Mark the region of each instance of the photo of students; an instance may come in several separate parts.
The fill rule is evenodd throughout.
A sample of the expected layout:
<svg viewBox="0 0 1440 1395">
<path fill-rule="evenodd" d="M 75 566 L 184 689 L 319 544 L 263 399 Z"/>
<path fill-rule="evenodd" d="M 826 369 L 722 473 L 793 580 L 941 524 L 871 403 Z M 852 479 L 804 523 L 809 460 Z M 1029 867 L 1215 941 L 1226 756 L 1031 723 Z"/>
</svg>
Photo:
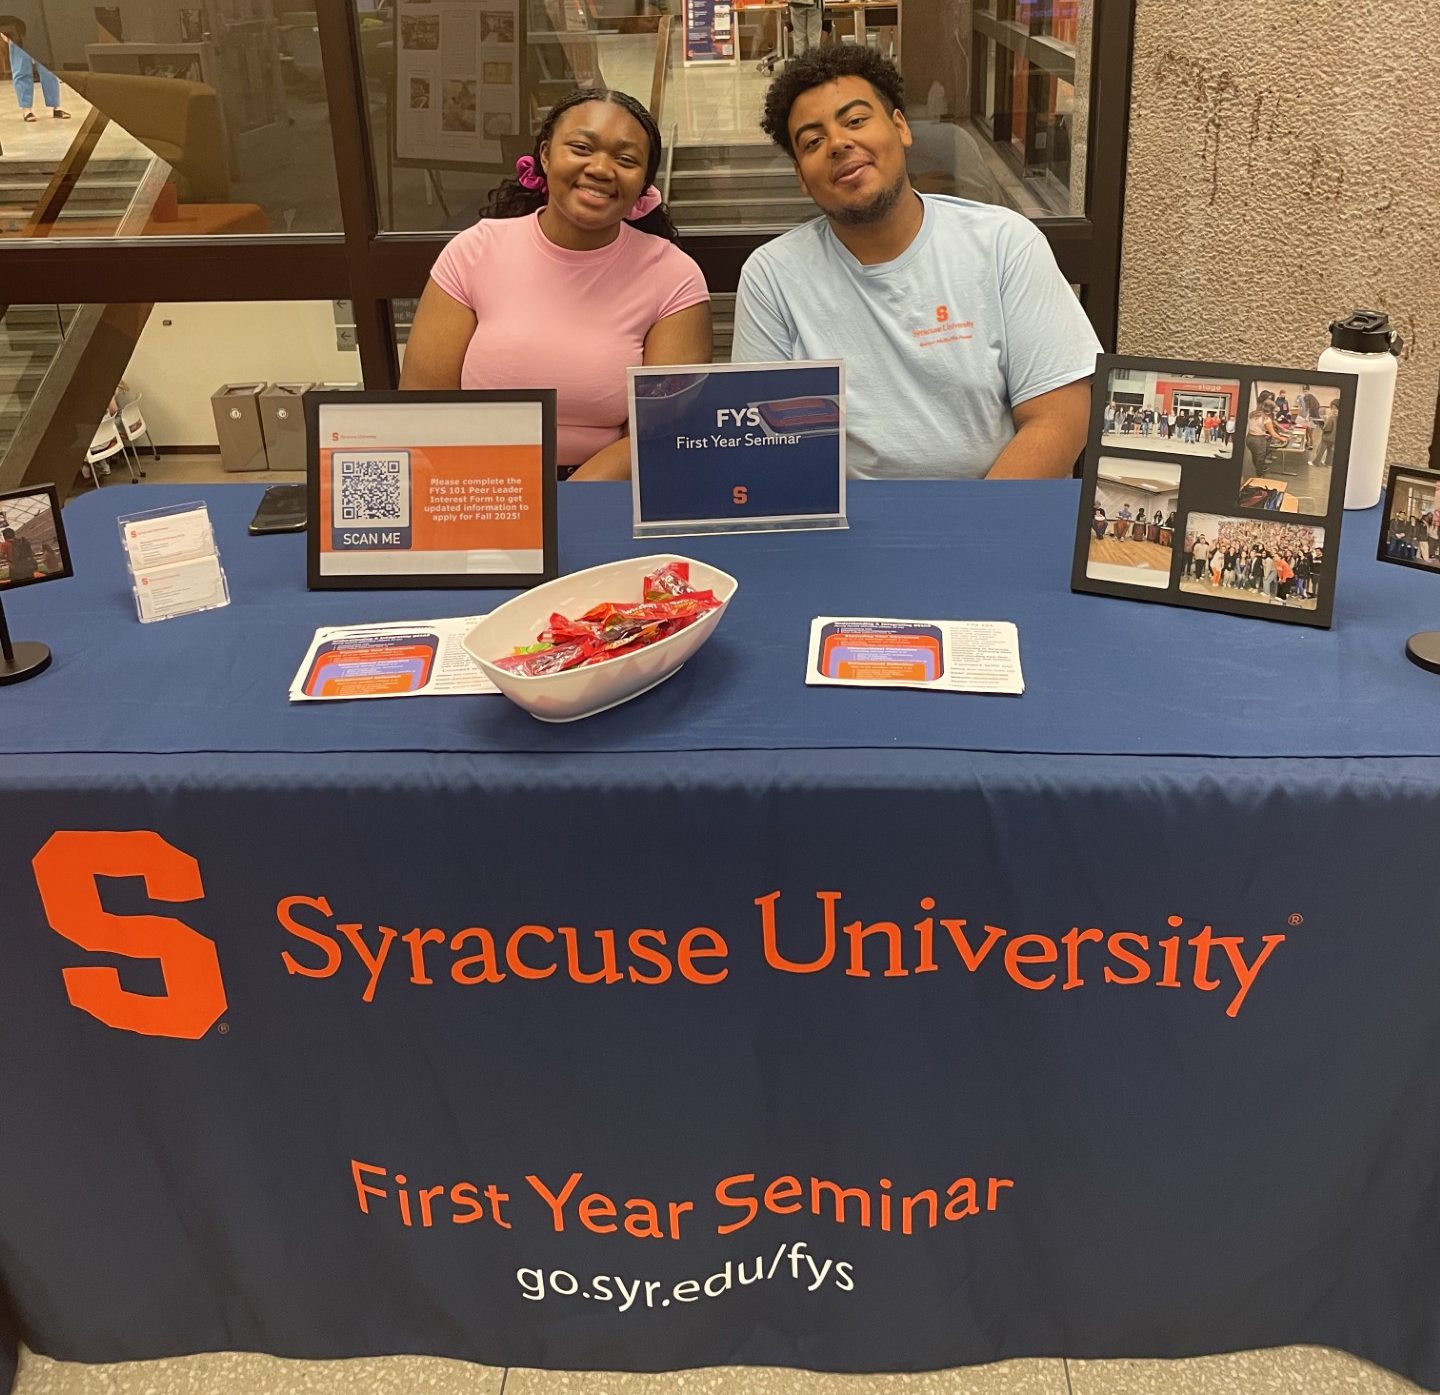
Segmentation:
<svg viewBox="0 0 1440 1395">
<path fill-rule="evenodd" d="M 1329 491 L 1329 475 L 1318 473 L 1331 467 L 1339 413 L 1339 389 L 1294 382 L 1256 382 L 1252 386 L 1245 422 L 1245 468 L 1254 475 L 1287 477 L 1291 493 L 1323 498 Z"/>
<path fill-rule="evenodd" d="M 49 493 L 13 495 L 0 499 L 0 590 L 60 575 L 68 575 Z"/>
<path fill-rule="evenodd" d="M 1183 546 L 1186 563 L 1180 575 L 1180 590 L 1195 594 L 1223 595 L 1226 599 L 1315 610 L 1319 597 L 1324 541 L 1323 526 L 1275 522 L 1207 514 L 1190 514 L 1185 521 Z"/>
<path fill-rule="evenodd" d="M 1102 445 L 1159 451 L 1169 455 L 1227 458 L 1231 457 L 1235 418 L 1239 408 L 1240 383 L 1236 380 L 1209 381 L 1188 376 L 1126 370 L 1111 372 L 1102 413 Z"/>
<path fill-rule="evenodd" d="M 1098 467 L 1086 572 L 1091 579 L 1164 588 L 1169 584 L 1181 473 L 1180 466 L 1167 463 L 1102 457 Z"/>
<path fill-rule="evenodd" d="M 1387 508 L 1383 556 L 1387 559 L 1440 571 L 1440 493 L 1435 478 L 1396 472 Z"/>
</svg>

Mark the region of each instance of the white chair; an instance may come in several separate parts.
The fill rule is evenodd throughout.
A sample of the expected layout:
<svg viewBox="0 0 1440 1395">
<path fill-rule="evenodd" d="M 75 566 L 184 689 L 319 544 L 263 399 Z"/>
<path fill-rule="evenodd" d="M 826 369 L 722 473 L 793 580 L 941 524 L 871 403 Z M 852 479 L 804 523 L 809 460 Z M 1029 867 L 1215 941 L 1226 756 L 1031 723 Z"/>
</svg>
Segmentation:
<svg viewBox="0 0 1440 1395">
<path fill-rule="evenodd" d="M 158 450 L 149 432 L 139 406 L 141 395 L 137 395 L 134 399 L 123 404 L 119 410 L 119 424 L 122 435 L 134 456 L 137 464 L 139 457 L 136 443 L 142 436 L 147 440 L 153 460 L 158 460 Z M 145 471 L 140 468 L 139 473 L 141 477 L 145 477 Z"/>
<path fill-rule="evenodd" d="M 132 482 L 139 482 L 130 458 L 116 416 L 108 413 L 94 436 L 85 456 L 86 469 L 98 489 L 101 485 L 103 478 L 110 473 L 110 461 L 117 455 L 121 456 L 131 473 Z"/>
</svg>

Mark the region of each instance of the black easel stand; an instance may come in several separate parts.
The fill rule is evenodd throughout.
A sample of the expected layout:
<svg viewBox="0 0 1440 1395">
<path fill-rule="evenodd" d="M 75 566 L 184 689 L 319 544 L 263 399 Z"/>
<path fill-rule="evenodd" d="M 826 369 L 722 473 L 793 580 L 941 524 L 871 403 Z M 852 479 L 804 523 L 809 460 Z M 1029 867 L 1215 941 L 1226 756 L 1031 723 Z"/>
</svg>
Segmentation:
<svg viewBox="0 0 1440 1395">
<path fill-rule="evenodd" d="M 1434 631 L 1414 633 L 1406 642 L 1406 656 L 1419 666 L 1431 672 L 1440 673 L 1440 632 Z"/>
<path fill-rule="evenodd" d="M 36 642 L 12 643 L 4 615 L 3 602 L 0 602 L 0 685 L 15 683 L 36 676 L 50 666 L 52 659 L 51 652 L 46 645 Z"/>
</svg>

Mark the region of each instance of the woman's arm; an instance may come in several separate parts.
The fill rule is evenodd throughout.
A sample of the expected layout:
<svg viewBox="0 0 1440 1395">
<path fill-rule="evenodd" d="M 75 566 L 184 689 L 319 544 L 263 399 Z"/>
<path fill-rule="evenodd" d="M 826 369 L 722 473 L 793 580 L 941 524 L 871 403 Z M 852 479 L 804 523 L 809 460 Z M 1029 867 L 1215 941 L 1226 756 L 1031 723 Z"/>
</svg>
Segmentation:
<svg viewBox="0 0 1440 1395">
<path fill-rule="evenodd" d="M 689 364 L 707 364 L 712 361 L 713 343 L 710 303 L 705 301 L 665 317 L 652 326 L 645 339 L 643 357 L 644 366 L 659 366 Z M 630 446 L 627 434 L 596 453 L 569 478 L 573 481 L 622 480 L 630 478 Z"/>
<path fill-rule="evenodd" d="M 402 390 L 457 390 L 461 385 L 462 365 L 477 322 L 473 311 L 454 299 L 433 281 L 429 279 L 418 305 L 405 353 L 400 384 Z"/>
</svg>

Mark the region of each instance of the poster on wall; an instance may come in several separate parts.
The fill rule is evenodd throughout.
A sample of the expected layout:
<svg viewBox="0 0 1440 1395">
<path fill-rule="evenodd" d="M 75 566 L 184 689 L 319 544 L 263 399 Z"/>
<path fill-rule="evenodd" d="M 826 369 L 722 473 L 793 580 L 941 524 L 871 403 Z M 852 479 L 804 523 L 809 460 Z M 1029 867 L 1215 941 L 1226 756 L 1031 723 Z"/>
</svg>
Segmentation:
<svg viewBox="0 0 1440 1395">
<path fill-rule="evenodd" d="M 732 64 L 737 61 L 734 14 L 732 0 L 685 0 L 684 10 L 685 24 L 684 61 L 685 66 L 717 63 Z"/>
<path fill-rule="evenodd" d="M 1072 589 L 1321 627 L 1330 625 L 1356 379 L 1312 370 L 1172 361 L 1101 355 L 1097 365 L 1072 572 Z"/>
<path fill-rule="evenodd" d="M 306 397 L 308 488 L 308 583 L 311 589 L 404 589 L 450 587 L 525 587 L 557 576 L 555 517 L 555 391 L 551 389 L 505 391 L 308 393 Z"/>
<path fill-rule="evenodd" d="M 520 134 L 522 48 L 518 0 L 401 0 L 395 11 L 396 96 L 395 101 L 395 158 L 429 165 L 492 166 L 503 163 L 502 139 Z"/>
</svg>

